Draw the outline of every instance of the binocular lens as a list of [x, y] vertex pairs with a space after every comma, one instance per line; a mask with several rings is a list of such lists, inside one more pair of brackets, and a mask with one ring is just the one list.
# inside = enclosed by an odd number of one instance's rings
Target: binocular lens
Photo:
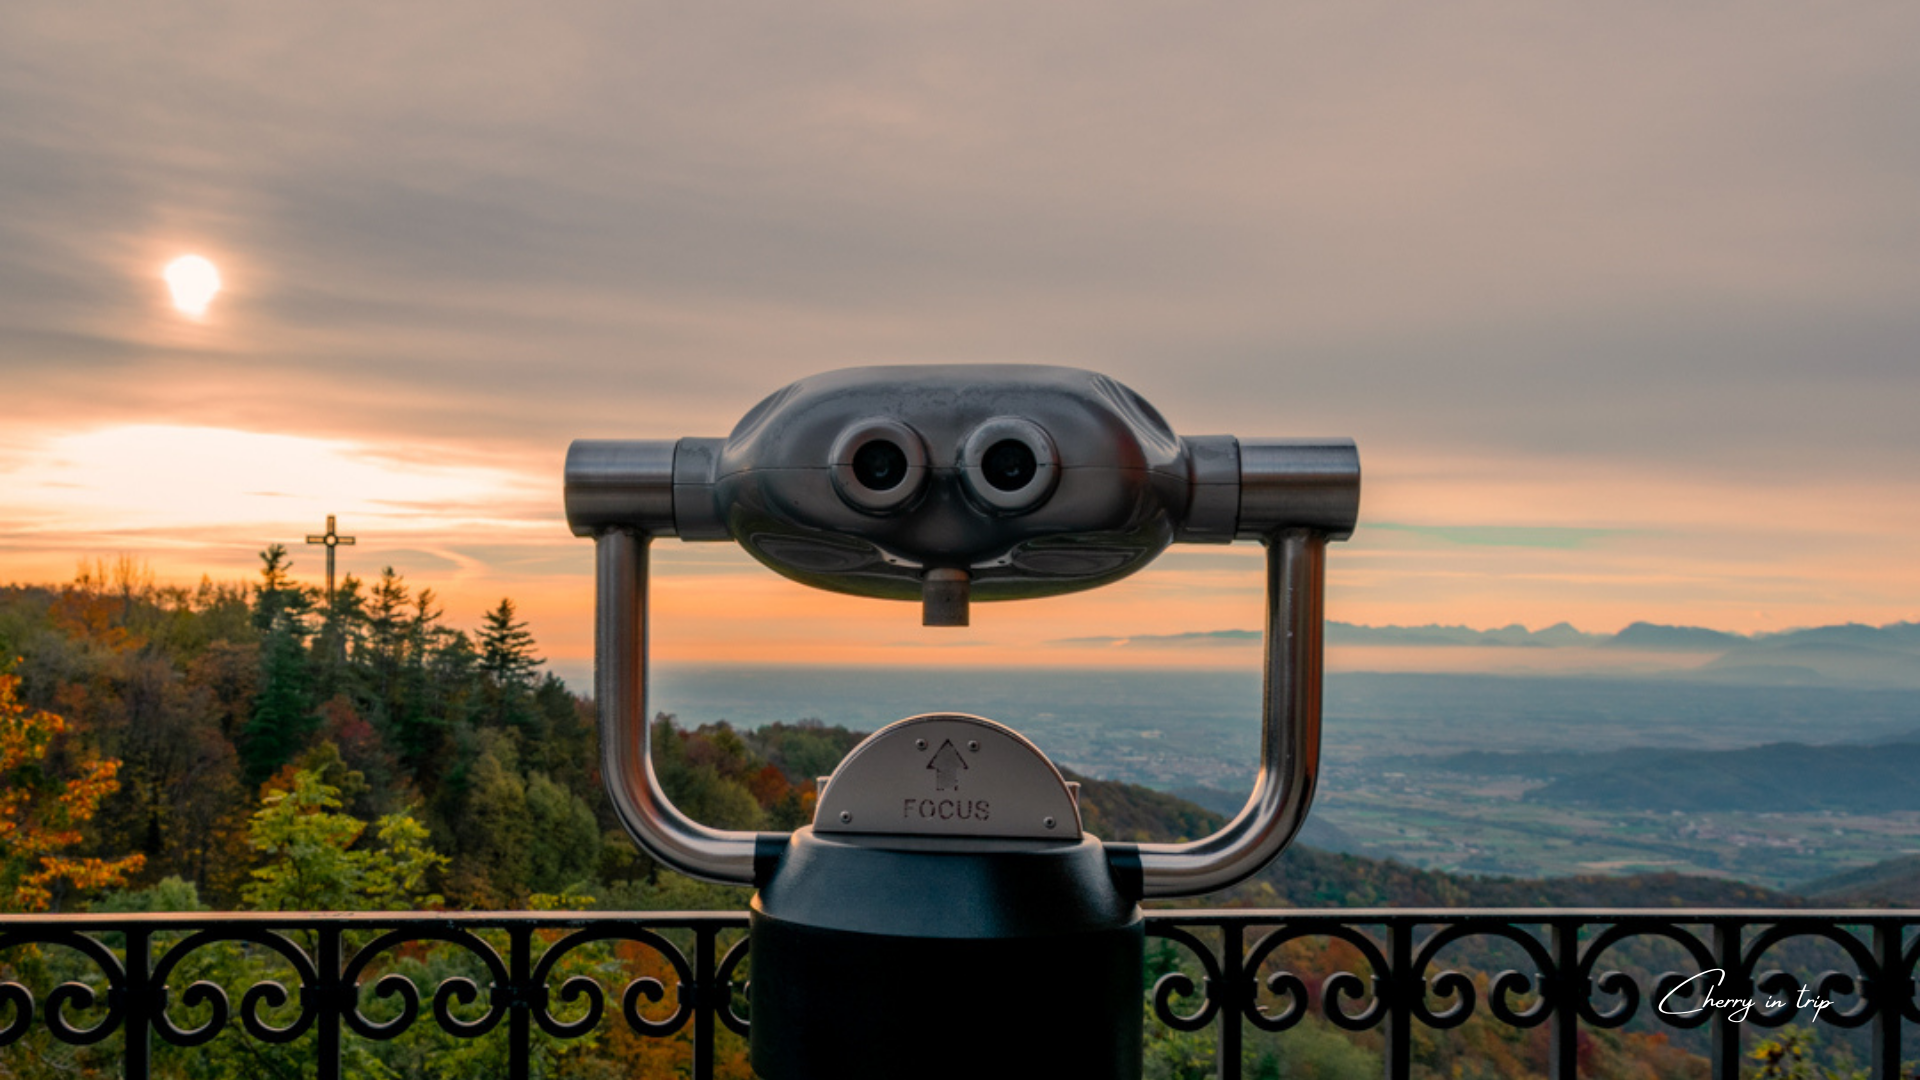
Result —
[[984, 455], [981, 464], [982, 472], [988, 484], [997, 490], [1005, 492], [1019, 491], [1031, 483], [1037, 471], [1038, 465], [1033, 449], [1020, 440], [1005, 439], [993, 444]]
[[884, 439], [874, 439], [864, 444], [853, 454], [852, 465], [855, 480], [872, 491], [888, 491], [899, 485], [905, 477], [908, 466], [907, 455], [899, 445]]

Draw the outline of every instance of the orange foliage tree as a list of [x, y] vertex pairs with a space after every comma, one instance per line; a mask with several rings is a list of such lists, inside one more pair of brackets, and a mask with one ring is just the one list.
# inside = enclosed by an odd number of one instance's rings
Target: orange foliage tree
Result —
[[76, 776], [61, 780], [48, 767], [47, 758], [55, 738], [67, 728], [65, 719], [53, 713], [30, 709], [17, 699], [19, 677], [0, 673], [0, 910], [45, 911], [53, 904], [53, 887], [63, 880], [73, 889], [89, 890], [125, 884], [127, 876], [142, 869], [145, 859], [137, 854], [111, 859], [60, 854], [83, 840], [79, 827], [93, 817], [102, 799], [118, 790], [119, 760], [94, 758], [78, 762]]

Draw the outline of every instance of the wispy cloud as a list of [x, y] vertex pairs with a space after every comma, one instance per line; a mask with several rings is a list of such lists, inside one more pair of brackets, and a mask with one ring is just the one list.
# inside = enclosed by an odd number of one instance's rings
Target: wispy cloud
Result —
[[1402, 532], [1460, 545], [1484, 547], [1512, 547], [1569, 550], [1585, 548], [1605, 539], [1633, 534], [1633, 530], [1542, 526], [1449, 526], [1378, 522], [1367, 522], [1367, 529]]
[[1172, 634], [1146, 634], [1123, 636], [1100, 635], [1054, 639], [1050, 644], [1072, 646], [1196, 646], [1241, 645], [1262, 640], [1261, 631], [1230, 629], [1224, 630], [1187, 632]]

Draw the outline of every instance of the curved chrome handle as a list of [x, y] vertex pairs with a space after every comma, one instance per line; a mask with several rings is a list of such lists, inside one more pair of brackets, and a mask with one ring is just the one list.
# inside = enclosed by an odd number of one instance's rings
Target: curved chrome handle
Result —
[[[582, 441], [570, 448], [566, 474], [568, 515], [576, 530], [593, 534], [596, 544], [596, 692], [605, 785], [623, 827], [656, 859], [682, 874], [720, 883], [750, 885], [755, 880], [755, 859], [763, 834], [715, 829], [694, 821], [677, 809], [661, 788], [653, 766], [647, 694], [648, 546], [653, 535], [676, 533], [672, 505], [674, 442], [595, 443]], [[784, 841], [784, 834], [764, 834], [769, 840]]]
[[1303, 824], [1317, 784], [1321, 743], [1325, 562], [1326, 542], [1350, 536], [1358, 515], [1360, 470], [1357, 450], [1349, 440], [1250, 440], [1239, 443], [1239, 507], [1235, 536], [1260, 539], [1267, 547], [1261, 762], [1253, 791], [1241, 812], [1216, 834], [1185, 844], [1146, 843], [1136, 847], [1140, 888], [1143, 898], [1193, 896], [1229, 887], [1261, 871], [1290, 844]]
[[1231, 822], [1211, 836], [1187, 844], [1143, 843], [1137, 847], [1142, 896], [1146, 898], [1191, 896], [1226, 888], [1261, 871], [1290, 844], [1304, 822], [1317, 782], [1320, 755], [1322, 648], [1325, 534], [1299, 528], [1285, 532], [1267, 543], [1267, 592], [1261, 766], [1247, 804]]

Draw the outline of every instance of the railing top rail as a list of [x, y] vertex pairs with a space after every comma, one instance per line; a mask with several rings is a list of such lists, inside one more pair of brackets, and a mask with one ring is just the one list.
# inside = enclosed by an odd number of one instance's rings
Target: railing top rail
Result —
[[1148, 908], [1148, 918], [1191, 925], [1258, 924], [1305, 921], [1355, 923], [1454, 923], [1483, 920], [1525, 923], [1576, 922], [1616, 922], [1644, 919], [1666, 922], [1816, 922], [1859, 925], [1920, 920], [1920, 909], [1858, 908], [1713, 908], [1667, 907], [1558, 908], [1544, 907], [1505, 908], [1376, 908], [1216, 909]]
[[[1573, 922], [1610, 923], [1648, 919], [1670, 923], [1816, 923], [1866, 925], [1920, 922], [1920, 909], [1816, 908], [1538, 908], [1322, 908], [1268, 909], [1146, 907], [1149, 920], [1195, 926], [1321, 922], [1395, 924], [1457, 923], [1480, 920], [1539, 924]], [[697, 911], [507, 912], [496, 911], [248, 912], [0, 914], [0, 927], [59, 926], [71, 929], [106, 931], [136, 927], [165, 930], [200, 930], [222, 925], [379, 927], [405, 925], [499, 928], [525, 926], [574, 929], [610, 921], [639, 921], [655, 926], [688, 928], [740, 926], [747, 919], [744, 911], [707, 912]]]
[[576, 928], [612, 921], [638, 921], [671, 928], [726, 927], [744, 925], [747, 912], [647, 911], [548, 912], [483, 911], [247, 912], [13, 914], [0, 915], [0, 927], [56, 925], [75, 930], [113, 931], [135, 926], [153, 929], [195, 930], [240, 924], [273, 927], [296, 925], [304, 927], [340, 926], [344, 928], [434, 925], [490, 929], [522, 926]]

